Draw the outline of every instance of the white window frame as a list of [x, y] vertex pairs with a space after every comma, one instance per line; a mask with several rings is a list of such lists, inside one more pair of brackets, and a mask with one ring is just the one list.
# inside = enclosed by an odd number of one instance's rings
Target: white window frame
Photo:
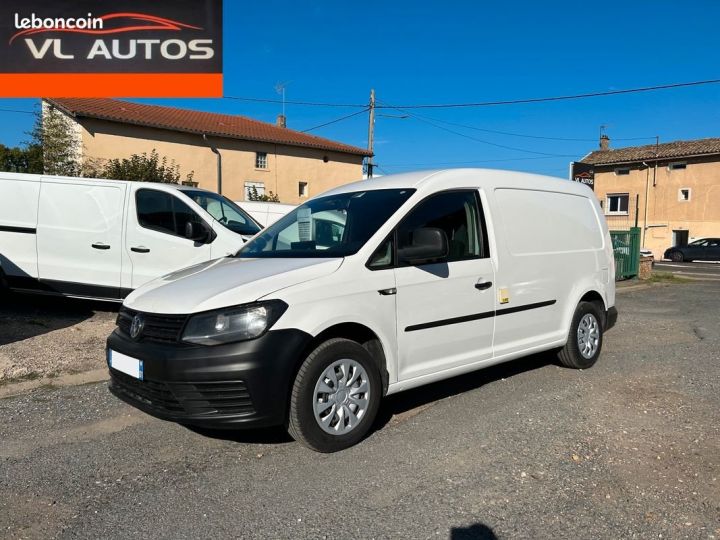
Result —
[[305, 181], [299, 181], [298, 184], [298, 196], [301, 198], [307, 198], [309, 195], [309, 182]]
[[687, 162], [682, 161], [680, 162], [675, 162], [669, 163], [667, 167], [669, 171], [676, 170], [683, 170], [687, 168]]
[[[607, 193], [605, 201], [605, 215], [618, 215], [622, 216], [625, 215], [629, 215], [629, 203], [630, 199], [629, 197], [630, 193]], [[610, 211], [610, 197], [627, 197], [627, 210], [623, 211]], [[618, 207], [620, 206], [618, 203]]]
[[[678, 201], [683, 202], [688, 202], [691, 200], [692, 196], [692, 190], [691, 188], [683, 187], [685, 188], [680, 188], [678, 191]], [[688, 195], [687, 198], [683, 198], [683, 191], [687, 191]]]
[[616, 168], [613, 173], [617, 176], [625, 175], [629, 175], [631, 170], [629, 167], [623, 167], [619, 168]]
[[249, 202], [250, 198], [249, 196], [250, 188], [255, 187], [257, 191], [258, 195], [265, 195], [265, 186], [264, 182], [252, 181], [245, 181], [244, 186], [244, 200]]
[[268, 170], [268, 152], [256, 152], [255, 159], [255, 168], [261, 170]]

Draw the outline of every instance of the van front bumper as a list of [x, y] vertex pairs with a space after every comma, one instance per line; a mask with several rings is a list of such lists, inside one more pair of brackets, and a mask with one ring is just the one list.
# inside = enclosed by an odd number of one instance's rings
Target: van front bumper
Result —
[[114, 395], [138, 409], [161, 419], [206, 428], [238, 428], [282, 425], [286, 419], [290, 389], [301, 354], [311, 339], [310, 335], [298, 330], [287, 329], [268, 332], [259, 338], [253, 340], [216, 346], [194, 346], [134, 341], [116, 329], [107, 339], [107, 348], [143, 361], [142, 381], [111, 368], [109, 389]]

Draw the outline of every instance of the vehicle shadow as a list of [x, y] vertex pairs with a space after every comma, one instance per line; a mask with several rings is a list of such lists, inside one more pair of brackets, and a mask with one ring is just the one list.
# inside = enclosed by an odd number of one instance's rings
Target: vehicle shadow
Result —
[[56, 330], [69, 327], [90, 318], [98, 311], [104, 311], [117, 312], [119, 305], [109, 302], [91, 301], [60, 297], [2, 292], [0, 296], [0, 345], [4, 345], [41, 335]]
[[[382, 401], [375, 423], [368, 436], [390, 424], [394, 417], [436, 401], [482, 387], [486, 384], [549, 365], [558, 364], [557, 356], [551, 352], [545, 352], [480, 370], [428, 385], [389, 396]], [[283, 444], [294, 441], [282, 426], [255, 429], [235, 430], [211, 429], [185, 425], [188, 430], [206, 437], [233, 442], [252, 444]], [[457, 536], [457, 538], [494, 538], [494, 536]], [[460, 535], [464, 529], [458, 529]], [[470, 527], [469, 532], [476, 531]]]
[[510, 378], [518, 374], [555, 364], [560, 365], [554, 352], [549, 351], [536, 354], [475, 371], [448, 379], [388, 396], [382, 401], [373, 430], [379, 430], [392, 421], [393, 418], [428, 404], [476, 389], [498, 380]]
[[199, 435], [213, 439], [239, 443], [254, 444], [286, 444], [294, 441], [282, 426], [263, 428], [247, 429], [229, 430], [205, 428], [188, 425], [184, 425], [188, 430]]
[[497, 540], [497, 537], [491, 528], [482, 523], [476, 523], [468, 527], [453, 527], [450, 532], [449, 540]]

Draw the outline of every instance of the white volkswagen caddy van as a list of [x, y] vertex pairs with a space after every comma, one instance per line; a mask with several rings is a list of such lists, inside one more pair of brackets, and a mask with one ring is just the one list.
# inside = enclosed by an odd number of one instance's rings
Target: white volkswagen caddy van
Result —
[[211, 192], [196, 188], [167, 184], [9, 173], [0, 173], [0, 289], [4, 286], [20, 291], [119, 301], [131, 291], [146, 282], [175, 270], [237, 252], [246, 240], [262, 229], [249, 215], [228, 199]]
[[121, 399], [157, 417], [195, 426], [231, 428], [284, 424], [295, 439], [321, 452], [337, 451], [358, 442], [370, 429], [383, 396], [542, 351], [558, 349], [560, 361], [568, 367], [588, 368], [598, 360], [605, 332], [616, 321], [613, 253], [609, 235], [598, 201], [588, 187], [577, 183], [523, 173], [464, 169], [394, 175], [345, 185], [306, 202], [249, 241], [235, 256], [200, 264], [150, 282], [127, 297], [118, 317], [118, 327], [107, 340], [107, 356], [111, 377], [110, 390]]

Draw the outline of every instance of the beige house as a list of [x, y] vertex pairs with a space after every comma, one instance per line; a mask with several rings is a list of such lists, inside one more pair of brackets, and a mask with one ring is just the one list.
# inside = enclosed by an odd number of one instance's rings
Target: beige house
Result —
[[278, 118], [278, 124], [274, 125], [235, 115], [220, 114], [128, 102], [113, 99], [71, 98], [43, 100], [43, 109], [53, 108], [65, 115], [75, 130], [81, 161], [123, 158], [156, 150], [160, 156], [177, 164], [183, 177], [192, 172], [194, 181], [202, 188], [218, 191], [218, 160], [216, 150], [221, 157], [222, 194], [235, 201], [247, 200], [253, 186], [259, 194], [272, 192], [278, 195], [282, 203], [297, 204], [310, 197], [342, 184], [361, 179], [363, 175], [363, 159], [370, 155], [368, 150], [288, 129], [282, 116]]
[[609, 137], [603, 136], [600, 142], [600, 150], [592, 152], [580, 161], [594, 166], [594, 188], [602, 206], [610, 229], [626, 229], [637, 222], [642, 231], [642, 243], [645, 248], [652, 250], [656, 258], [662, 257], [664, 250], [674, 245], [683, 245], [694, 238], [720, 236], [720, 138], [712, 138], [615, 149], [609, 149]]

